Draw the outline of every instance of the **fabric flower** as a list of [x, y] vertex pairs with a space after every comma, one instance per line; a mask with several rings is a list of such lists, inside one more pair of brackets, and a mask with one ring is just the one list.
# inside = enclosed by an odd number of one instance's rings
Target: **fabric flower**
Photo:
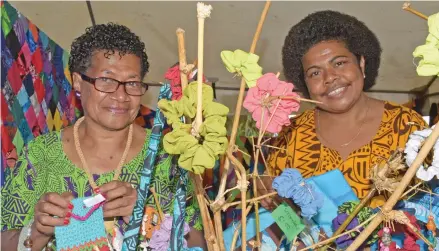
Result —
[[267, 73], [258, 79], [256, 86], [249, 89], [245, 99], [243, 105], [252, 115], [252, 117], [256, 122], [256, 127], [260, 128], [262, 123], [263, 129], [267, 128], [266, 131], [272, 133], [276, 133], [280, 132], [283, 126], [287, 126], [291, 124], [289, 117], [291, 113], [299, 110], [300, 105], [298, 101], [294, 99], [278, 99], [275, 97], [284, 96], [290, 96], [299, 98], [298, 94], [293, 92], [294, 86], [293, 84], [279, 80], [275, 74], [271, 73]]
[[318, 210], [323, 206], [324, 200], [323, 196], [321, 194], [314, 191], [312, 185], [306, 184], [300, 173], [297, 169], [289, 168], [285, 168], [281, 175], [277, 177], [273, 180], [272, 187], [277, 191], [279, 196], [292, 199], [301, 209], [301, 215], [306, 218], [309, 219], [318, 213]]
[[249, 88], [254, 87], [258, 78], [262, 76], [262, 67], [258, 65], [259, 56], [255, 54], [245, 52], [241, 50], [235, 50], [234, 52], [230, 51], [221, 51], [221, 58], [228, 71], [232, 73], [236, 73], [244, 78], [246, 83]]
[[[173, 221], [173, 217], [169, 215], [165, 215], [165, 219], [163, 221], [160, 225], [160, 229], [157, 230], [153, 232], [152, 236], [149, 242], [149, 248], [150, 248], [154, 251], [164, 251], [168, 250], [169, 245], [170, 241]], [[184, 235], [188, 234], [190, 230], [189, 226], [185, 221], [184, 226]], [[187, 242], [184, 238], [183, 243], [183, 247], [187, 249]]]
[[195, 119], [197, 103], [197, 82], [191, 82], [184, 91], [184, 95], [177, 101], [160, 100], [158, 106], [167, 119], [168, 124], [172, 125], [173, 130], [165, 135], [163, 139], [163, 147], [167, 153], [180, 155], [178, 161], [179, 166], [196, 174], [202, 174], [206, 168], [213, 168], [218, 156], [225, 153], [228, 145], [227, 132], [225, 125], [229, 109], [225, 106], [219, 103], [213, 102], [213, 91], [211, 87], [207, 85], [203, 85], [203, 98], [202, 102], [203, 112], [203, 122], [198, 132], [202, 138], [201, 144], [198, 138], [194, 137], [190, 132], [192, 127], [190, 124], [186, 124], [181, 121], [181, 117], [184, 116]]
[[426, 43], [417, 47], [413, 53], [414, 58], [419, 57], [424, 58], [419, 61], [418, 65], [417, 70], [418, 75], [423, 76], [430, 76], [439, 75], [439, 13], [428, 17], [429, 34], [426, 39]]
[[172, 100], [178, 100], [180, 99], [182, 95], [181, 78], [179, 64], [176, 64], [176, 65], [168, 69], [168, 70], [165, 74], [164, 78], [170, 81], [170, 85], [172, 93]]

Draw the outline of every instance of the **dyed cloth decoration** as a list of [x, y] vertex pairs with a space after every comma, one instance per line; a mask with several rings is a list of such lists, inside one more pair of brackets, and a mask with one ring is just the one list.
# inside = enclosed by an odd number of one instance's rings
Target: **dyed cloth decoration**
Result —
[[207, 85], [203, 85], [203, 122], [198, 133], [202, 136], [203, 140], [202, 144], [199, 143], [198, 139], [191, 135], [192, 125], [183, 123], [180, 119], [182, 116], [194, 118], [196, 114], [197, 98], [197, 82], [191, 82], [184, 91], [184, 94], [180, 100], [176, 101], [160, 100], [158, 105], [167, 119], [168, 124], [172, 125], [173, 131], [164, 136], [163, 145], [165, 150], [170, 154], [180, 155], [178, 161], [179, 166], [194, 173], [199, 174], [203, 173], [206, 168], [212, 169], [219, 155], [224, 154], [227, 148], [227, 132], [225, 127], [226, 117], [229, 111], [227, 107], [219, 103], [213, 102], [213, 92], [211, 87]]
[[262, 67], [258, 65], [259, 56], [255, 54], [245, 52], [241, 50], [235, 50], [234, 52], [230, 51], [221, 51], [221, 58], [228, 71], [231, 73], [235, 73], [239, 76], [244, 78], [249, 88], [254, 87], [258, 78], [262, 76]]
[[286, 96], [299, 98], [298, 94], [293, 92], [294, 86], [293, 84], [279, 80], [275, 74], [271, 73], [267, 73], [258, 79], [256, 85], [248, 90], [246, 97], [242, 105], [252, 114], [252, 118], [256, 121], [256, 127], [267, 131], [271, 133], [277, 133], [281, 131], [283, 126], [287, 126], [290, 125], [290, 120], [289, 115], [299, 110], [300, 105], [298, 101], [293, 99], [271, 99], [274, 97]]
[[414, 58], [419, 57], [423, 58], [418, 62], [417, 71], [418, 75], [423, 76], [430, 76], [439, 75], [439, 13], [432, 15], [428, 17], [429, 34], [426, 39], [426, 43], [417, 47], [413, 53]]
[[273, 180], [272, 187], [277, 191], [279, 196], [292, 199], [301, 209], [301, 215], [306, 218], [309, 219], [317, 214], [318, 210], [322, 207], [323, 203], [323, 198], [321, 194], [315, 192], [312, 186], [306, 184], [299, 171], [291, 168], [288, 168], [283, 171], [281, 175], [277, 177]]

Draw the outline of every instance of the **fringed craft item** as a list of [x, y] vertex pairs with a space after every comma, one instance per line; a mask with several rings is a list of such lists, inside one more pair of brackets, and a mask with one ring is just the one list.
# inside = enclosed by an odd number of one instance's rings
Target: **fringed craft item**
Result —
[[[145, 202], [148, 195], [151, 178], [160, 144], [162, 132], [166, 119], [161, 111], [158, 108], [154, 120], [154, 125], [151, 132], [148, 148], [143, 168], [141, 171], [140, 181], [137, 190], [137, 195], [138, 197], [131, 217], [124, 236], [124, 242], [122, 248], [123, 251], [136, 251], [139, 243], [139, 236], [141, 232], [141, 227], [143, 219]], [[159, 99], [171, 99], [171, 92], [169, 84], [164, 84], [160, 90]]]
[[72, 201], [73, 207], [71, 219], [69, 224], [65, 226], [59, 226], [55, 227], [55, 234], [57, 250], [62, 251], [84, 251], [92, 250], [96, 246], [102, 251], [109, 251], [108, 240], [104, 224], [104, 220], [102, 207], [102, 203], [99, 203], [91, 207], [87, 207], [83, 201], [89, 198], [77, 198]]

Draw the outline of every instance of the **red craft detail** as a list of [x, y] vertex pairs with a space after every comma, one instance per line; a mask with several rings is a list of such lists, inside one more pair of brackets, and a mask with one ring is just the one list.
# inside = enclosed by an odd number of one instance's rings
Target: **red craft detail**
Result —
[[178, 100], [181, 98], [182, 94], [181, 79], [179, 66], [178, 64], [174, 66], [168, 69], [168, 70], [165, 74], [165, 79], [169, 80], [172, 93], [172, 100]]
[[[420, 251], [420, 246], [415, 242], [418, 238], [411, 228], [406, 225], [400, 224], [395, 224], [395, 232], [393, 233], [402, 233], [406, 236], [405, 237], [402, 249], [397, 249], [396, 247], [396, 243], [392, 242], [389, 247], [389, 251]], [[410, 222], [416, 229], [420, 230], [420, 226], [417, 223], [417, 221], [415, 217], [406, 212], [403, 213], [409, 218]], [[383, 234], [383, 229], [382, 229], [378, 232], [378, 236], [381, 238]], [[379, 245], [381, 244], [381, 240], [379, 240]]]

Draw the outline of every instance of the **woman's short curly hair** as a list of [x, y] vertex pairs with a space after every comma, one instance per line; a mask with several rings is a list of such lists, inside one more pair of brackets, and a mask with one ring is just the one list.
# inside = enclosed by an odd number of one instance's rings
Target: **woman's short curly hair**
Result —
[[365, 77], [364, 90], [370, 89], [375, 83], [379, 68], [381, 52], [382, 50], [379, 42], [375, 34], [362, 22], [352, 16], [335, 11], [327, 10], [313, 13], [309, 15], [292, 27], [285, 39], [284, 45], [282, 49], [282, 59], [284, 75], [288, 81], [293, 83], [306, 96], [310, 96], [305, 81], [302, 63], [302, 59], [305, 53], [313, 46], [323, 41], [328, 41], [335, 40], [343, 42], [349, 51], [351, 51], [359, 59], [362, 55], [365, 59]]
[[139, 37], [133, 33], [130, 29], [122, 25], [111, 23], [106, 24], [100, 24], [87, 28], [84, 34], [74, 40], [71, 46], [71, 49], [69, 61], [69, 69], [71, 73], [76, 72], [84, 73], [87, 70], [91, 63], [92, 54], [97, 51], [104, 50], [108, 56], [116, 52], [119, 52], [121, 56], [128, 54], [132, 54], [138, 56], [141, 60], [141, 77], [143, 78], [148, 71], [149, 67], [148, 59], [145, 48], [145, 44], [141, 41]]

